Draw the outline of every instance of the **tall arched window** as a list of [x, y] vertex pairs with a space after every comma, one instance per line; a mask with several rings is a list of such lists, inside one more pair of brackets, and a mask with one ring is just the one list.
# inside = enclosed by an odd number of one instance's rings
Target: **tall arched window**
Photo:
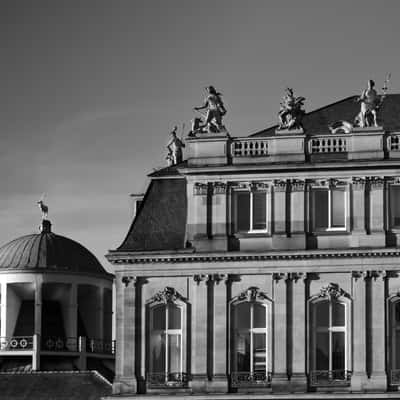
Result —
[[186, 346], [187, 328], [187, 305], [184, 298], [172, 288], [167, 287], [162, 291], [158, 293], [148, 302], [147, 309], [148, 336], [147, 357], [147, 378], [149, 387], [166, 386], [185, 386], [188, 380], [186, 360], [187, 356]]
[[337, 285], [332, 283], [326, 287], [321, 289], [321, 293], [317, 296], [311, 297], [309, 305], [309, 311], [310, 317], [309, 328], [310, 350], [310, 382], [311, 386], [323, 386], [346, 385], [350, 384], [351, 371], [351, 348], [350, 324], [351, 302], [348, 295]]
[[271, 353], [270, 349], [271, 335], [270, 323], [271, 313], [271, 302], [266, 295], [261, 292], [255, 287], [251, 287], [240, 295], [231, 302], [230, 313], [230, 373], [231, 387], [262, 386], [268, 386], [270, 382], [270, 378], [271, 362], [270, 357]]
[[396, 295], [392, 296], [388, 299], [389, 331], [388, 361], [390, 374], [389, 375], [390, 385], [400, 385], [400, 295]]

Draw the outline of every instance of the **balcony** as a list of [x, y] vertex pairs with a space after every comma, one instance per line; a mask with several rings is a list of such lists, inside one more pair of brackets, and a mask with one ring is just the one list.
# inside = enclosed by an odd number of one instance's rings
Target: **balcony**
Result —
[[351, 375], [352, 375], [351, 371], [341, 370], [315, 370], [310, 372], [310, 386], [315, 387], [323, 387], [346, 386], [350, 386], [351, 380]]
[[271, 383], [271, 374], [264, 372], [252, 372], [254, 373], [246, 372], [232, 372], [230, 376], [230, 384], [232, 388], [241, 388], [264, 387], [269, 387]]

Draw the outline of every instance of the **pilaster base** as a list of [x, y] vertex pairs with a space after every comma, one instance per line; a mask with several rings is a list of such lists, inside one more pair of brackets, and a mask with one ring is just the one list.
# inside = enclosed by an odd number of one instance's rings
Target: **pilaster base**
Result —
[[277, 373], [272, 376], [271, 387], [273, 393], [289, 393], [289, 388], [290, 382], [286, 373]]
[[116, 376], [113, 383], [112, 392], [114, 394], [123, 394], [127, 393], [132, 394], [136, 394], [137, 390], [137, 382], [136, 377], [120, 377]]
[[387, 380], [386, 373], [382, 371], [383, 372], [377, 372], [373, 373], [366, 383], [365, 389], [370, 392], [379, 392], [386, 391], [387, 387]]
[[367, 384], [368, 378], [365, 372], [355, 372], [352, 374], [351, 381], [351, 391], [354, 392], [364, 392]]
[[307, 392], [307, 386], [308, 388], [307, 382], [307, 378], [305, 374], [301, 373], [295, 373], [291, 376], [288, 387], [288, 391], [292, 393], [303, 393]]
[[228, 379], [226, 375], [217, 375], [213, 376], [211, 381], [207, 381], [206, 384], [206, 388], [207, 392], [212, 393], [227, 393], [228, 391]]
[[207, 389], [208, 379], [206, 374], [192, 374], [192, 379], [190, 382], [190, 386], [194, 394], [195, 393], [203, 393], [207, 392]]

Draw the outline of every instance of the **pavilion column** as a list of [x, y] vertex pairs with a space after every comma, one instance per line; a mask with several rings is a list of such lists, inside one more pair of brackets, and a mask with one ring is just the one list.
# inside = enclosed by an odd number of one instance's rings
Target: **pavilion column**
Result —
[[98, 325], [96, 337], [101, 340], [105, 339], [104, 338], [104, 322], [103, 324], [104, 318], [104, 289], [103, 287], [99, 287], [97, 288], [98, 294], [97, 315], [97, 321]]
[[5, 337], [7, 337], [7, 322], [8, 324], [7, 317], [7, 282], [3, 282], [2, 281], [0, 291], [1, 289], [1, 302], [0, 306], [1, 308], [0, 313], [1, 311], [0, 319], [1, 325], [0, 332], [0, 336]]
[[113, 394], [128, 393], [136, 393], [137, 389], [137, 382], [135, 374], [135, 296], [136, 277], [130, 276], [117, 276], [116, 283], [116, 302], [117, 306], [116, 313], [116, 337], [117, 341], [116, 348], [116, 374], [113, 387]]
[[34, 314], [34, 334], [39, 335], [41, 335], [42, 327], [42, 286], [43, 284], [41, 280], [36, 280], [35, 285]]
[[192, 304], [192, 317], [191, 364], [192, 380], [191, 384], [194, 392], [202, 392], [206, 391], [207, 377], [207, 314], [208, 309], [207, 292], [207, 275], [195, 275], [193, 281], [191, 282], [193, 303]]
[[[353, 346], [353, 372], [351, 380], [351, 387], [352, 391], [357, 392], [363, 391], [367, 383], [366, 362], [366, 289], [365, 280], [366, 274], [363, 272], [356, 271], [352, 272], [353, 286], [353, 336], [356, 340], [352, 340]], [[352, 369], [350, 365], [348, 369]]]
[[387, 384], [385, 365], [385, 283], [386, 273], [383, 271], [371, 271], [369, 279], [369, 289], [367, 305], [369, 317], [367, 326], [368, 344], [368, 353], [370, 354], [369, 363], [369, 378], [367, 388], [374, 391], [386, 390]]
[[[77, 336], [78, 332], [77, 328], [78, 324], [78, 296], [77, 283], [72, 283], [69, 290], [69, 295], [67, 313], [67, 319], [66, 334], [67, 338], [71, 338], [78, 340]], [[67, 347], [71, 346], [67, 340]], [[71, 340], [71, 345], [73, 344]], [[77, 341], [76, 344], [77, 346]]]
[[291, 392], [307, 392], [306, 361], [306, 347], [307, 349], [306, 339], [306, 274], [302, 273], [292, 273], [290, 282], [291, 288], [291, 303], [290, 308], [291, 312], [289, 317], [291, 322], [290, 342], [291, 358], [291, 365], [290, 372], [291, 372], [289, 388]]
[[274, 334], [273, 353], [274, 357], [272, 383], [272, 392], [288, 392], [288, 386], [287, 353], [287, 282], [288, 274], [278, 274], [274, 274]]
[[208, 347], [210, 363], [208, 367], [213, 370], [208, 372], [211, 381], [208, 382], [207, 389], [210, 392], [226, 393], [228, 389], [227, 360], [227, 322], [228, 304], [227, 293], [228, 275], [214, 274], [209, 280], [210, 287], [209, 298], [211, 304], [208, 305], [209, 311], [212, 306], [212, 318], [209, 318], [210, 325], [209, 336], [209, 343]]

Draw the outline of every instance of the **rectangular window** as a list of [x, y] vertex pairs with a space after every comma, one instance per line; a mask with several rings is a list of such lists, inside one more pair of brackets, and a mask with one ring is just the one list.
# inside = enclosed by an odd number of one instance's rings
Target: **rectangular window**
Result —
[[346, 215], [347, 209], [346, 194], [345, 187], [340, 188], [318, 188], [312, 189], [312, 207], [313, 229], [317, 231], [340, 231], [346, 229]]
[[390, 188], [390, 227], [400, 229], [400, 185], [391, 185]]
[[267, 191], [234, 191], [234, 223], [236, 232], [267, 232]]

